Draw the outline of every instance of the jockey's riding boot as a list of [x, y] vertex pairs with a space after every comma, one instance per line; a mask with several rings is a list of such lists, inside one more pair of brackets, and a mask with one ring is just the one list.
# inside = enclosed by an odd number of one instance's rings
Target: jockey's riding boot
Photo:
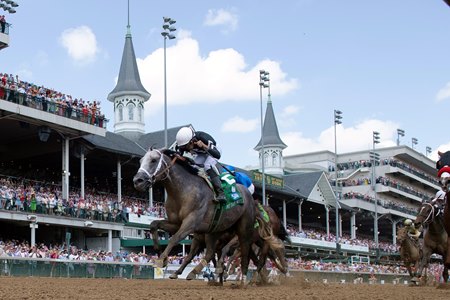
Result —
[[212, 184], [215, 191], [216, 195], [215, 199], [213, 199], [214, 202], [221, 203], [225, 203], [226, 201], [223, 189], [222, 188], [221, 181], [217, 173], [212, 169], [210, 169], [206, 171], [208, 175], [210, 178]]

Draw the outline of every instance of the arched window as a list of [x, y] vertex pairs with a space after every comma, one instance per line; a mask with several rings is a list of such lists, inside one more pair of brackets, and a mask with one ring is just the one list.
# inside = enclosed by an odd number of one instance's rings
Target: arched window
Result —
[[143, 110], [141, 106], [139, 106], [138, 109], [138, 114], [139, 122], [142, 122], [143, 121], [142, 114]]
[[134, 118], [134, 106], [131, 104], [129, 104], [128, 107], [128, 120], [132, 121]]
[[123, 107], [121, 104], [118, 108], [118, 117], [119, 121], [123, 121]]
[[278, 158], [277, 152], [273, 152], [272, 155], [272, 166], [277, 166], [278, 164], [277, 158]]

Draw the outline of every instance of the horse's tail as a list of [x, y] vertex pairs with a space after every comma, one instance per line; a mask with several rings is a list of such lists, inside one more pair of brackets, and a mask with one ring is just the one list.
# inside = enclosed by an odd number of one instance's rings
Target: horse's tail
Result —
[[268, 243], [270, 248], [275, 251], [283, 248], [284, 246], [283, 242], [280, 239], [273, 235], [272, 226], [271, 228], [270, 222], [265, 222], [260, 215], [256, 215], [256, 219], [259, 225], [258, 228], [258, 232], [260, 236], [264, 241]]
[[290, 245], [292, 245], [292, 242], [286, 229], [284, 226], [283, 222], [280, 219], [280, 234], [279, 232], [278, 236], [281, 240], [286, 242]]

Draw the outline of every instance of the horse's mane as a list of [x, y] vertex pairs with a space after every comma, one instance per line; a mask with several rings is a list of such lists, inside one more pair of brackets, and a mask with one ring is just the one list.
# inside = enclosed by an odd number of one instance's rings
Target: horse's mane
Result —
[[397, 234], [397, 240], [400, 242], [404, 240], [406, 237], [407, 239], [407, 231], [406, 227], [400, 227], [399, 229], [398, 227]]
[[176, 156], [178, 156], [183, 159], [177, 159], [176, 162], [178, 164], [188, 171], [190, 173], [197, 176], [199, 174], [199, 170], [196, 166], [195, 168], [195, 163], [190, 159], [186, 157], [180, 156], [182, 155], [178, 152], [170, 149], [165, 149], [161, 152], [165, 155], [171, 158], [172, 159]]

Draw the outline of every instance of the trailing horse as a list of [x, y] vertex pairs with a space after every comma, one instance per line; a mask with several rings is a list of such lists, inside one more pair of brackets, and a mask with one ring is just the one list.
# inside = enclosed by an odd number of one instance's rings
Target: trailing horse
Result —
[[[438, 177], [442, 186], [442, 190], [446, 193], [445, 200], [444, 213], [443, 211], [444, 226], [447, 233], [447, 249], [450, 249], [450, 189], [449, 185], [450, 179], [450, 151], [443, 153], [438, 150], [439, 159], [436, 164], [436, 168], [438, 169]], [[450, 251], [448, 250], [445, 258], [444, 259], [444, 265], [448, 268], [450, 268]]]
[[[448, 250], [447, 245], [447, 234], [444, 227], [443, 218], [443, 204], [435, 200], [430, 203], [424, 203], [421, 207], [417, 216], [414, 222], [416, 228], [424, 227], [422, 255], [417, 274], [419, 276], [423, 276], [423, 269], [427, 270], [431, 257], [431, 255], [435, 253], [440, 255], [445, 258]], [[444, 266], [442, 275], [445, 283], [449, 277], [448, 271], [448, 267]], [[425, 283], [426, 281], [426, 271], [425, 273]]]
[[[397, 236], [397, 241], [400, 245], [400, 255], [401, 259], [406, 267], [411, 278], [415, 277], [418, 270], [420, 258], [421, 258], [421, 251], [418, 242], [413, 240], [413, 238], [409, 236], [408, 231], [406, 227], [402, 227], [398, 229]], [[412, 267], [414, 267], [414, 271], [413, 273]]]
[[[268, 206], [263, 206], [269, 219], [268, 222], [261, 223], [258, 227], [259, 230], [255, 230], [253, 234], [252, 241], [260, 247], [259, 257], [250, 249], [250, 257], [255, 265], [258, 266], [257, 273], [263, 277], [261, 270], [265, 263], [268, 256], [276, 265], [283, 274], [287, 274], [287, 264], [285, 260], [285, 256], [284, 245], [278, 239], [288, 242], [290, 242], [287, 232], [273, 209]], [[220, 237], [216, 248], [216, 252], [219, 258], [216, 267], [216, 272], [219, 276], [221, 283], [223, 280], [224, 258], [230, 250], [238, 248], [239, 244], [237, 236], [228, 234]], [[169, 278], [176, 279], [181, 275], [188, 264], [192, 261], [193, 257], [204, 249], [205, 245], [205, 235], [198, 234], [194, 234], [194, 236], [189, 253], [185, 258], [181, 266], [175, 272], [171, 274]], [[204, 265], [200, 264], [187, 275], [186, 280], [194, 279], [200, 272]], [[256, 208], [256, 215], [261, 213], [259, 208]], [[270, 231], [271, 235], [266, 233]], [[261, 238], [262, 235], [265, 239]]]
[[167, 246], [161, 254], [157, 263], [157, 267], [166, 267], [169, 253], [178, 243], [188, 235], [194, 233], [205, 234], [206, 251], [204, 265], [213, 259], [217, 240], [226, 232], [235, 233], [239, 239], [242, 254], [241, 267], [244, 275], [240, 283], [241, 287], [246, 281], [246, 274], [248, 270], [250, 245], [254, 230], [255, 214], [255, 207], [253, 199], [247, 188], [238, 184], [237, 188], [243, 199], [243, 204], [227, 209], [218, 206], [213, 202], [214, 192], [204, 179], [193, 172], [193, 168], [187, 163], [185, 158], [172, 151], [163, 149], [150, 149], [141, 160], [140, 168], [132, 180], [136, 189], [144, 191], [157, 182], [161, 182], [167, 193], [167, 198], [165, 204], [167, 219], [153, 221], [150, 225], [150, 231], [154, 240], [155, 249], [159, 250], [157, 230], [162, 230], [172, 234]]

